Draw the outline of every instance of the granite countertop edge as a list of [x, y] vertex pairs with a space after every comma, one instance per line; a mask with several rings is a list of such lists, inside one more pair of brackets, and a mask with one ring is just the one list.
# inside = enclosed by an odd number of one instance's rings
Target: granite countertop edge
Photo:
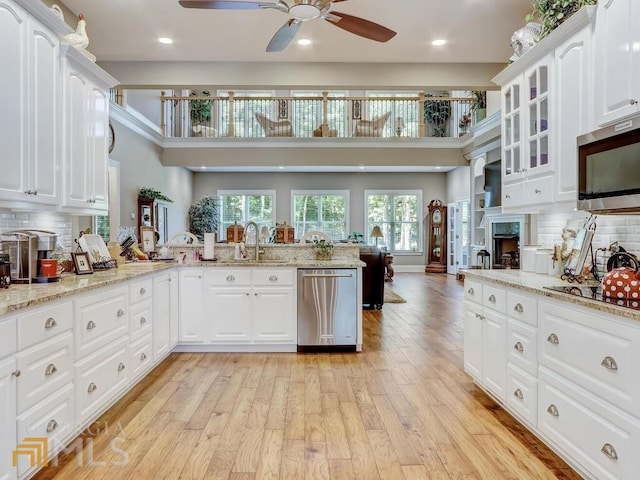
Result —
[[640, 321], [640, 310], [625, 307], [593, 299], [563, 293], [543, 288], [553, 286], [597, 286], [600, 282], [593, 281], [578, 283], [571, 283], [563, 280], [558, 276], [552, 276], [516, 270], [491, 270], [473, 269], [460, 271], [467, 277], [475, 278], [542, 296], [555, 300], [588, 308], [609, 314], [634, 320]]

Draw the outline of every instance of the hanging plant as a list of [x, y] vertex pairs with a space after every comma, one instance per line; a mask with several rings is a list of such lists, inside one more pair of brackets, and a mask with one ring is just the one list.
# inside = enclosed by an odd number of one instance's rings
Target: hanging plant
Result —
[[534, 10], [525, 17], [525, 22], [537, 21], [542, 24], [542, 30], [540, 39], [545, 37], [577, 11], [584, 6], [597, 4], [597, 0], [533, 0], [532, 5]]
[[173, 204], [173, 200], [172, 200], [158, 190], [152, 188], [146, 187], [141, 187], [138, 194], [138, 198], [154, 199], [168, 202]]
[[208, 232], [217, 232], [218, 226], [218, 207], [217, 198], [210, 196], [204, 196], [195, 204], [191, 205], [188, 213], [189, 221], [189, 232], [197, 236], [200, 241], [204, 241], [204, 234]]
[[[451, 106], [449, 101], [443, 100], [426, 100], [424, 103], [424, 117], [426, 122], [434, 126], [433, 132], [433, 136], [438, 137], [446, 137], [446, 126], [451, 114]], [[430, 94], [427, 94], [426, 97], [434, 97]]]

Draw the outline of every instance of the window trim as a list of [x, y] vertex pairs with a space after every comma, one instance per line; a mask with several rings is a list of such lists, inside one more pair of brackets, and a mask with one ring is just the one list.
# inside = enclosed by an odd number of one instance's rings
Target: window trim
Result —
[[[216, 195], [219, 203], [218, 235], [219, 240], [223, 238], [223, 232], [222, 205], [221, 207], [222, 200], [222, 196], [238, 196], [242, 195], [246, 196], [251, 195], [261, 195], [263, 196], [272, 195], [272, 206], [273, 216], [270, 222], [270, 225], [275, 225], [277, 216], [276, 211], [276, 202], [277, 198], [275, 189], [226, 189], [224, 190], [217, 190]], [[249, 219], [244, 222], [250, 221]], [[225, 239], [226, 237], [226, 231], [225, 233]]]
[[400, 256], [405, 255], [424, 255], [424, 240], [423, 193], [423, 189], [364, 189], [364, 217], [363, 217], [365, 229], [365, 240], [367, 244], [371, 244], [369, 222], [369, 204], [368, 197], [371, 195], [416, 195], [417, 199], [417, 232], [418, 236], [417, 241], [418, 249], [414, 251], [408, 250], [394, 250], [389, 248], [389, 252]]
[[[350, 210], [351, 206], [350, 199], [350, 189], [324, 189], [320, 190], [314, 189], [309, 190], [291, 190], [290, 203], [291, 207], [290, 214], [291, 225], [295, 227], [295, 195], [345, 195], [345, 233], [348, 237], [350, 230]], [[338, 240], [332, 240], [335, 242]]]

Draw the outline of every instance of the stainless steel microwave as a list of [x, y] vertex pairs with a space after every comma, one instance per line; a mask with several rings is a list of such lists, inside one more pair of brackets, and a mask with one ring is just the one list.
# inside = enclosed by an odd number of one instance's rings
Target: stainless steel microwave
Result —
[[585, 135], [578, 137], [578, 209], [602, 214], [625, 213], [640, 213], [640, 116], [630, 119]]

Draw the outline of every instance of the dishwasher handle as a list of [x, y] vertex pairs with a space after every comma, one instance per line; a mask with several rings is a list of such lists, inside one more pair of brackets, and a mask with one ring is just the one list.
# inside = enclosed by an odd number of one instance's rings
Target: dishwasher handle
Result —
[[344, 277], [349, 278], [353, 277], [353, 274], [303, 274], [302, 277], [305, 278], [329, 278]]

